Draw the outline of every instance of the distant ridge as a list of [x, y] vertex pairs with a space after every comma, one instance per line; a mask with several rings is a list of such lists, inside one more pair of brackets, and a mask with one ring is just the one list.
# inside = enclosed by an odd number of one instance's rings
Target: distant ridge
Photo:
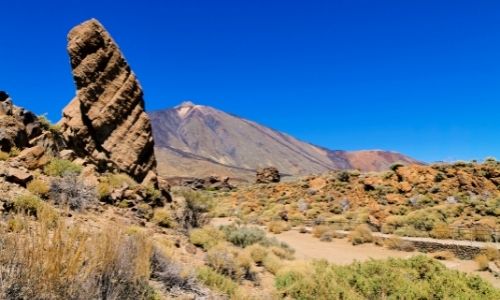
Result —
[[276, 166], [283, 174], [296, 175], [304, 175], [312, 173], [319, 173], [335, 169], [358, 169], [362, 171], [378, 171], [386, 169], [395, 162], [410, 164], [419, 162], [409, 157], [395, 152], [377, 150], [355, 151], [331, 150], [301, 141], [289, 135], [269, 128], [256, 123], [224, 112], [208, 106], [198, 105], [187, 101], [171, 109], [154, 111], [149, 113], [152, 124], [159, 170], [160, 174], [169, 177], [196, 177], [212, 175], [227, 176], [238, 178], [248, 178], [253, 175], [256, 168], [270, 166]]

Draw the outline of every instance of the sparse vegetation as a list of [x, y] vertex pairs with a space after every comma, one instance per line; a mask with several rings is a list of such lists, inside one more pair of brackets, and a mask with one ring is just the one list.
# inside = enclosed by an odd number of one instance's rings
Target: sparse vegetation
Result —
[[40, 179], [34, 179], [28, 183], [27, 186], [27, 190], [33, 194], [43, 198], [47, 197], [50, 191], [50, 187], [48, 183], [44, 180]]
[[88, 233], [75, 226], [70, 226], [59, 220], [54, 226], [51, 220], [43, 219], [33, 223], [24, 217], [20, 217], [19, 221], [25, 224], [22, 229], [12, 234], [0, 234], [0, 272], [2, 280], [0, 286], [0, 296], [3, 299], [147, 299], [151, 291], [147, 281], [150, 276], [149, 260], [151, 256], [151, 245], [143, 235], [128, 236], [118, 233], [116, 229], [95, 233]]
[[51, 181], [50, 188], [50, 198], [53, 200], [55, 204], [62, 205], [66, 205], [73, 210], [79, 210], [84, 209], [96, 202], [96, 196], [95, 189], [82, 183], [76, 174], [72, 173], [65, 173], [66, 175], [60, 178], [55, 178]]
[[478, 267], [479, 272], [480, 271], [483, 271], [487, 270], [489, 265], [489, 260], [488, 258], [485, 254], [481, 254], [477, 256], [476, 255], [475, 259], [474, 259]]
[[170, 211], [164, 208], [158, 208], [160, 209], [155, 209], [154, 212], [152, 221], [162, 227], [172, 228], [175, 224], [175, 221], [174, 221]]
[[67, 175], [76, 174], [80, 174], [81, 170], [82, 172], [82, 167], [68, 160], [63, 159], [53, 158], [49, 163], [44, 169], [45, 174], [50, 175], [48, 176], [61, 177]]
[[430, 258], [423, 256], [416, 256], [406, 260], [401, 259], [375, 260], [343, 266], [331, 265], [324, 261], [315, 262], [310, 265], [301, 265], [284, 269], [277, 274], [276, 285], [281, 297], [290, 297], [294, 299], [498, 299], [500, 292], [476, 276], [471, 276], [448, 269], [440, 263]]
[[282, 232], [290, 230], [291, 226], [288, 223], [284, 221], [273, 221], [269, 223], [268, 224], [268, 230], [273, 233], [276, 234], [282, 233]]
[[356, 227], [350, 234], [349, 239], [353, 245], [356, 245], [366, 243], [370, 243], [374, 240], [371, 229], [367, 225], [363, 224], [361, 224]]
[[202, 228], [198, 228], [191, 230], [189, 234], [189, 238], [191, 243], [202, 248], [206, 251], [218, 244], [220, 241], [224, 240], [224, 233], [212, 226], [205, 226]]

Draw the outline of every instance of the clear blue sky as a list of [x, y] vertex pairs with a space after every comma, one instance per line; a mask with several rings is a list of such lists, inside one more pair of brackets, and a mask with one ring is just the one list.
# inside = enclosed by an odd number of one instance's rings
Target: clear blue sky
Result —
[[148, 110], [172, 107], [186, 99], [218, 108], [288, 133], [306, 141], [335, 149], [384, 149], [402, 152], [424, 161], [481, 159], [487, 156], [500, 157], [500, 0], [423, 0], [405, 1], [365, 0], [295, 1], [289, 0], [207, 1], [174, 0], [154, 1], [99, 1], [95, 0], [37, 1], [12, 0], [1, 3], [0, 88], [8, 91], [16, 103], [39, 113], [47, 113], [51, 120], [58, 121], [62, 109], [75, 93], [66, 50], [66, 35], [72, 26], [92, 17], [99, 19], [117, 41], [143, 86]]

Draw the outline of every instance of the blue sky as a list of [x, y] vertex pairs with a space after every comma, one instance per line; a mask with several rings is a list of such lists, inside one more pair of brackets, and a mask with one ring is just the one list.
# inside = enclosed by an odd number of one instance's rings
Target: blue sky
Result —
[[63, 108], [75, 94], [66, 49], [66, 34], [74, 25], [93, 17], [99, 19], [117, 41], [143, 86], [148, 110], [172, 107], [185, 100], [218, 108], [291, 134], [303, 140], [334, 149], [382, 149], [398, 151], [424, 161], [481, 159], [487, 156], [500, 156], [500, 1], [492, 0], [432, 0], [406, 1], [394, 0], [294, 1], [290, 0], [210, 1], [173, 0], [125, 1], [68, 0], [64, 1], [27, 1], [19, 0], [0, 3], [2, 14], [0, 30], [0, 88], [9, 92], [16, 103], [39, 113], [48, 113], [50, 120], [57, 121]]

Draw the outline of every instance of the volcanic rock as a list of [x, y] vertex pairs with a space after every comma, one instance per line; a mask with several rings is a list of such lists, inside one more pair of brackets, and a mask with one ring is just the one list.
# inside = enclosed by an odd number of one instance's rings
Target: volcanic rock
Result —
[[280, 175], [278, 170], [274, 167], [268, 167], [266, 168], [258, 169], [256, 175], [256, 183], [275, 183], [280, 182]]
[[72, 71], [77, 90], [76, 96], [64, 110], [61, 125], [63, 135], [70, 148], [79, 156], [88, 159], [99, 167], [99, 171], [120, 171], [128, 174], [140, 183], [147, 177], [148, 181], [156, 184], [156, 169], [156, 161], [154, 155], [154, 145], [150, 121], [144, 109], [143, 91], [135, 75], [131, 70], [120, 50], [109, 34], [97, 20], [92, 19], [81, 24], [72, 29], [68, 36], [68, 50], [71, 62]]

